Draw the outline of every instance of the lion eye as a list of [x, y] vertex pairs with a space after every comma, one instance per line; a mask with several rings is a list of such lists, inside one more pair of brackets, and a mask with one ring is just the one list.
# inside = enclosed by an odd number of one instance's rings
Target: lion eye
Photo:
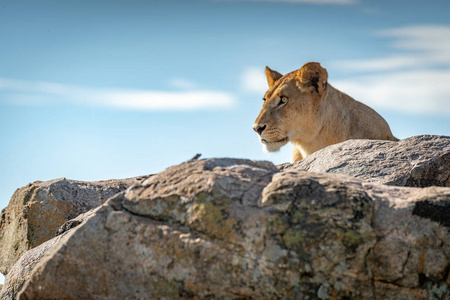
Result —
[[262, 98], [262, 99], [265, 103], [266, 99], [266, 98]]
[[285, 96], [281, 96], [280, 99], [280, 101], [278, 105], [282, 105], [285, 104], [288, 100], [289, 99]]

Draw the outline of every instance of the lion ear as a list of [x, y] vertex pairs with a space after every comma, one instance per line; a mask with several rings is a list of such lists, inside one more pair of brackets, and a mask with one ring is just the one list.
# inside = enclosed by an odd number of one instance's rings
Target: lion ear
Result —
[[269, 88], [273, 86], [275, 82], [283, 76], [283, 75], [276, 71], [272, 70], [267, 66], [266, 67], [265, 72], [267, 79], [268, 82]]
[[327, 70], [320, 65], [320, 63], [314, 62], [310, 62], [305, 64], [302, 68], [298, 70], [297, 75], [297, 79], [300, 83], [300, 88], [313, 92], [317, 92], [321, 97], [326, 87], [328, 76]]

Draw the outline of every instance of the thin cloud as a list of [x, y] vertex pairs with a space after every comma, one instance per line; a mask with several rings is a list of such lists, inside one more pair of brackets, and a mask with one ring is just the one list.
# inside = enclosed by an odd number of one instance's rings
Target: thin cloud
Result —
[[376, 36], [389, 38], [393, 39], [390, 45], [394, 49], [398, 50], [401, 53], [385, 57], [362, 60], [346, 60], [335, 62], [335, 67], [361, 71], [389, 71], [409, 68], [442, 67], [450, 67], [450, 26], [437, 26], [425, 25], [423, 26], [413, 26], [377, 31]]
[[393, 46], [400, 49], [413, 50], [424, 50], [440, 52], [449, 50], [450, 46], [450, 41], [448, 37], [450, 36], [450, 26], [444, 26], [424, 25], [422, 26], [411, 26], [378, 31], [376, 35], [397, 38], [393, 44]]
[[333, 66], [339, 69], [349, 70], [354, 71], [367, 72], [390, 71], [408, 68], [419, 67], [425, 67], [427, 64], [425, 60], [417, 56], [397, 55], [387, 57], [363, 60], [346, 60], [340, 61], [333, 63]]
[[236, 2], [240, 1], [255, 2], [267, 2], [282, 3], [303, 4], [307, 4], [326, 5], [330, 4], [333, 5], [346, 5], [355, 4], [359, 2], [355, 0], [217, 0], [220, 1], [229, 1]]
[[366, 75], [357, 74], [357, 76], [332, 82], [338, 88], [356, 98], [376, 108], [388, 109], [406, 113], [450, 116], [450, 113], [450, 62], [450, 26], [411, 26], [380, 31], [376, 32], [376, 36], [392, 38], [391, 47], [400, 53], [385, 57], [362, 60], [354, 60], [340, 61], [333, 64], [333, 68], [366, 73]]
[[68, 103], [79, 105], [102, 107], [129, 110], [144, 110], [148, 111], [171, 110], [223, 109], [232, 107], [236, 102], [235, 97], [228, 93], [220, 91], [200, 90], [174, 91], [127, 90], [113, 89], [97, 89], [61, 84], [46, 82], [35, 82], [6, 79], [0, 79], [0, 97], [13, 104], [22, 105], [47, 105], [62, 101]]

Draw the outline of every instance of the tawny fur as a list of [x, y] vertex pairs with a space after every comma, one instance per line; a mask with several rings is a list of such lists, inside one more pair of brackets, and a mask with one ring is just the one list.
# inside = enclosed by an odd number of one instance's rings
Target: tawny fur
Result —
[[260, 133], [261, 141], [269, 152], [277, 151], [290, 141], [294, 145], [293, 162], [298, 161], [324, 147], [351, 139], [389, 140], [398, 141], [392, 134], [388, 124], [379, 114], [369, 107], [334, 88], [327, 82], [328, 76], [326, 69], [316, 62], [311, 62], [306, 64], [299, 70], [283, 75], [266, 67], [266, 74], [269, 88], [264, 97], [265, 101], [262, 109], [254, 124], [255, 131], [264, 128]]

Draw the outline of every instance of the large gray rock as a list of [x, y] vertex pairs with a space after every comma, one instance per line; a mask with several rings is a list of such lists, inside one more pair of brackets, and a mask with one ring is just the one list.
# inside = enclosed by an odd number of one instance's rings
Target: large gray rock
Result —
[[398, 142], [390, 141], [358, 140], [351, 140], [324, 148], [316, 152], [302, 160], [293, 164], [283, 164], [278, 167], [283, 170], [303, 170], [315, 172], [323, 172], [348, 175], [373, 182], [399, 186], [425, 187], [432, 186], [450, 186], [450, 137], [446, 136], [420, 135], [408, 138]]
[[394, 187], [370, 183], [349, 177], [330, 174], [320, 174], [296, 170], [280, 172], [270, 163], [227, 159], [212, 159], [185, 163], [171, 168], [150, 178], [143, 183], [113, 197], [78, 227], [60, 238], [36, 266], [20, 294], [18, 299], [122, 299], [131, 297], [141, 299], [215, 298], [294, 299], [444, 299], [449, 298], [450, 240], [448, 216], [450, 212], [450, 188], [431, 187], [425, 189]]
[[70, 180], [64, 178], [45, 182], [37, 181], [17, 190], [12, 197], [8, 206], [2, 210], [0, 218], [0, 272], [6, 275], [12, 266], [26, 251], [35, 247], [56, 236], [58, 228], [67, 221], [102, 204], [110, 197], [141, 181], [147, 177], [139, 177], [130, 179], [89, 182]]

